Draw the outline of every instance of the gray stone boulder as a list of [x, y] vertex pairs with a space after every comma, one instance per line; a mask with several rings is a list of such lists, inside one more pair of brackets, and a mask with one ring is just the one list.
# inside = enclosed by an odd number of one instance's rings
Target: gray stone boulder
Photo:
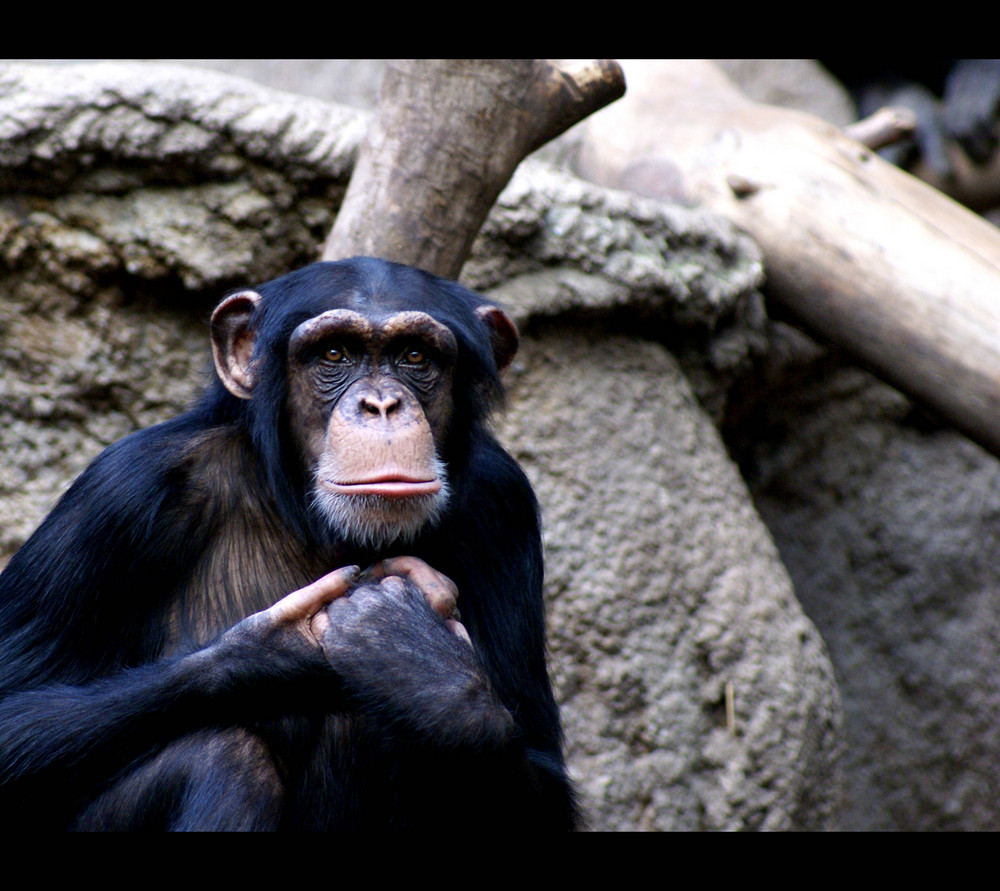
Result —
[[1000, 653], [1000, 540], [996, 533], [1000, 507], [1000, 461], [862, 370], [785, 330], [776, 333], [775, 366], [757, 391], [760, 401], [735, 434], [744, 445], [742, 459], [757, 505], [774, 536], [804, 607], [830, 648], [843, 701], [845, 807], [840, 817], [843, 827], [866, 830], [990, 830], [998, 827], [1000, 681], [996, 669]]

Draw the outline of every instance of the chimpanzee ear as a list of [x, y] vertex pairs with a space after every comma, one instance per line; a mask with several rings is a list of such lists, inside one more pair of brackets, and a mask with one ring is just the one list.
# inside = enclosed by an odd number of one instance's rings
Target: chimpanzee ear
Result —
[[214, 311], [211, 321], [211, 333], [213, 353], [216, 370], [222, 382], [231, 393], [241, 399], [250, 399], [255, 381], [254, 372], [251, 360], [254, 348], [254, 336], [249, 324], [260, 297], [255, 291], [245, 290], [227, 296]]
[[487, 325], [490, 331], [491, 343], [498, 372], [502, 374], [510, 364], [516, 354], [519, 344], [519, 335], [515, 324], [505, 312], [496, 306], [488, 305], [477, 307], [476, 313]]

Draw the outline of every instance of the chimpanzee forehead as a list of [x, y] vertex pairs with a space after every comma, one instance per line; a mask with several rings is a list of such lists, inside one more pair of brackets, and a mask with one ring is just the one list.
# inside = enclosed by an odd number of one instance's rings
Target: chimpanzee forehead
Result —
[[450, 329], [426, 313], [412, 310], [397, 312], [383, 310], [376, 314], [360, 313], [350, 309], [340, 308], [326, 311], [302, 323], [293, 331], [290, 341], [290, 353], [297, 354], [320, 341], [334, 336], [350, 336], [362, 339], [375, 350], [397, 339], [410, 336], [422, 339], [444, 354], [454, 356], [457, 349], [456, 340]]
[[384, 318], [397, 313], [408, 311], [417, 311], [433, 316], [439, 315], [438, 311], [448, 302], [439, 295], [427, 293], [420, 281], [410, 282], [405, 286], [400, 286], [395, 281], [363, 281], [362, 282], [331, 295], [330, 308], [338, 307], [353, 310], [369, 318], [375, 319]]

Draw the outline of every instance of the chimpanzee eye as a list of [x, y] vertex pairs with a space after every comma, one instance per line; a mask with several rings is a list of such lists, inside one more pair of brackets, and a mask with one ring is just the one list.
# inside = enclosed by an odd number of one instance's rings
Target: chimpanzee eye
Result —
[[425, 365], [427, 362], [427, 355], [423, 350], [418, 347], [411, 347], [404, 350], [401, 356], [401, 361], [409, 365]]
[[350, 356], [344, 347], [339, 344], [330, 344], [324, 349], [323, 358], [327, 361], [333, 363], [343, 363], [350, 361]]

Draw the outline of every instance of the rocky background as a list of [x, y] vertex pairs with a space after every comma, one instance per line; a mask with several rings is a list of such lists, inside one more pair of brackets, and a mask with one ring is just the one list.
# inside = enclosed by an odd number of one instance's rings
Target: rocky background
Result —
[[[506, 303], [526, 341], [509, 379], [511, 399], [499, 431], [534, 481], [544, 509], [552, 670], [564, 717], [569, 758], [594, 829], [971, 829], [997, 826], [997, 586], [992, 529], [1000, 508], [997, 462], [892, 390], [767, 314], [764, 271], [754, 243], [711, 215], [596, 188], [572, 177], [573, 132], [521, 167], [482, 231], [462, 280]], [[0, 75], [0, 561], [14, 552], [70, 480], [105, 444], [183, 409], [208, 372], [207, 316], [226, 289], [278, 275], [314, 258], [337, 210], [378, 84], [379, 63], [195, 60], [199, 64], [6, 65]], [[851, 118], [844, 92], [807, 59], [766, 65], [728, 59], [727, 70], [757, 98], [809, 108], [840, 124]], [[219, 68], [255, 81], [208, 72]]]

